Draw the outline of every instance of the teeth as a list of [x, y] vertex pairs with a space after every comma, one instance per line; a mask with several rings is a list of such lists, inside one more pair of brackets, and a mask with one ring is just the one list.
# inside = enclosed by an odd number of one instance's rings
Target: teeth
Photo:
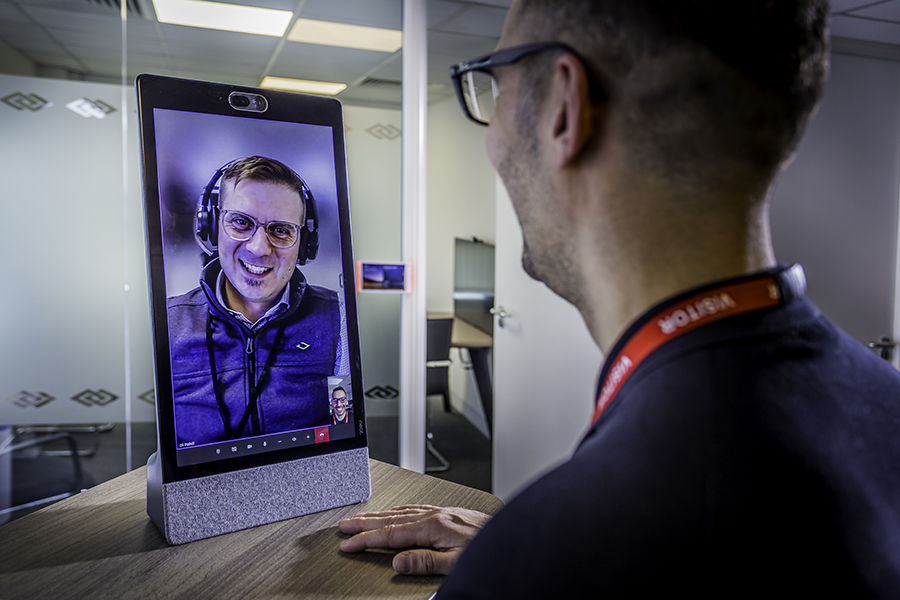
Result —
[[249, 264], [241, 260], [242, 265], [250, 272], [254, 274], [260, 275], [272, 269], [269, 267], [261, 267]]

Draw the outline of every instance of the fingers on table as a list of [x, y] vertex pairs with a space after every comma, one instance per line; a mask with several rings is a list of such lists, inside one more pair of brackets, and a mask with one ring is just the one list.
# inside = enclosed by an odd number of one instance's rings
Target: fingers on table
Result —
[[448, 551], [440, 551], [424, 549], [418, 549], [402, 552], [396, 555], [393, 561], [393, 569], [399, 573], [407, 575], [421, 575], [448, 574], [456, 559], [458, 551], [454, 550]]
[[[434, 527], [426, 521], [415, 521], [411, 522], [389, 523], [380, 527], [363, 529], [352, 537], [341, 542], [341, 549], [346, 552], [356, 552], [370, 548], [407, 548], [415, 546], [433, 546], [435, 542]], [[342, 525], [341, 530], [348, 533]], [[365, 525], [370, 525], [367, 521]]]
[[412, 506], [405, 506], [382, 512], [360, 513], [349, 519], [344, 519], [339, 522], [339, 528], [343, 533], [353, 534], [378, 529], [392, 525], [412, 523], [432, 514], [438, 507]]

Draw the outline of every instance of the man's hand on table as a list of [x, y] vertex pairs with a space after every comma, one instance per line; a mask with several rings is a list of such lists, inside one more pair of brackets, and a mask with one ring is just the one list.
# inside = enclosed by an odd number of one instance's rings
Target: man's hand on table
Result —
[[393, 566], [398, 573], [412, 575], [447, 574], [465, 546], [491, 517], [481, 512], [460, 508], [445, 508], [427, 505], [407, 505], [393, 508], [389, 511], [373, 513], [361, 513], [339, 522], [339, 528], [343, 532], [354, 536], [341, 542], [341, 550], [345, 552], [357, 552], [371, 548], [406, 548], [421, 547], [399, 553], [394, 557]]

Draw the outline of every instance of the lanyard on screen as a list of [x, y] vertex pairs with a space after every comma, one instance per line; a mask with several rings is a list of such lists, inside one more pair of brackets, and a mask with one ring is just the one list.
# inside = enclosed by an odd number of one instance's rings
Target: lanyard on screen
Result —
[[638, 366], [653, 352], [665, 343], [699, 327], [731, 317], [761, 310], [783, 306], [787, 300], [784, 296], [801, 296], [805, 288], [805, 277], [799, 264], [777, 273], [767, 273], [707, 288], [661, 309], [646, 320], [610, 360], [598, 396], [591, 424], [597, 421]]
[[[240, 433], [247, 426], [248, 420], [253, 419], [252, 430], [253, 435], [260, 435], [263, 431], [259, 421], [258, 400], [262, 392], [268, 384], [271, 370], [274, 364], [276, 349], [280, 347], [284, 334], [286, 323], [282, 323], [277, 332], [276, 337], [265, 362], [261, 375], [257, 379], [250, 371], [246, 375], [249, 379], [249, 396], [247, 405], [237, 427], [232, 429], [229, 411], [224, 399], [224, 392], [222, 384], [217, 375], [213, 341], [212, 316], [207, 310], [207, 325], [206, 329], [207, 345], [212, 383], [220, 415], [223, 421], [226, 439], [236, 439]], [[246, 360], [251, 361], [256, 360], [249, 351]]]

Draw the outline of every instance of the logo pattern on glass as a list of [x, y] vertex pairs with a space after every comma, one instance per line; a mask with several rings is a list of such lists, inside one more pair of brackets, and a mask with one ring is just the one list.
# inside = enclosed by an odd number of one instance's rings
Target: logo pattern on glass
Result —
[[102, 389], [96, 390], [85, 390], [70, 398], [86, 406], [91, 406], [95, 405], [100, 406], [105, 406], [118, 399], [118, 396]]
[[106, 103], [101, 100], [90, 100], [86, 98], [81, 98], [66, 104], [66, 108], [85, 118], [92, 118], [103, 119], [110, 113], [115, 112], [115, 108]]
[[10, 402], [16, 405], [24, 408], [31, 407], [39, 408], [47, 404], [55, 399], [55, 397], [42, 392], [31, 392], [23, 390], [7, 399]]
[[401, 130], [392, 125], [377, 124], [365, 130], [369, 133], [369, 134], [379, 139], [384, 139], [393, 140], [401, 135]]
[[389, 386], [374, 386], [365, 392], [366, 397], [381, 399], [391, 399], [399, 397], [399, 391], [392, 386], [388, 385]]
[[16, 92], [0, 99], [3, 102], [17, 110], [28, 110], [34, 112], [53, 105], [52, 103], [42, 98], [36, 94], [25, 94]]

